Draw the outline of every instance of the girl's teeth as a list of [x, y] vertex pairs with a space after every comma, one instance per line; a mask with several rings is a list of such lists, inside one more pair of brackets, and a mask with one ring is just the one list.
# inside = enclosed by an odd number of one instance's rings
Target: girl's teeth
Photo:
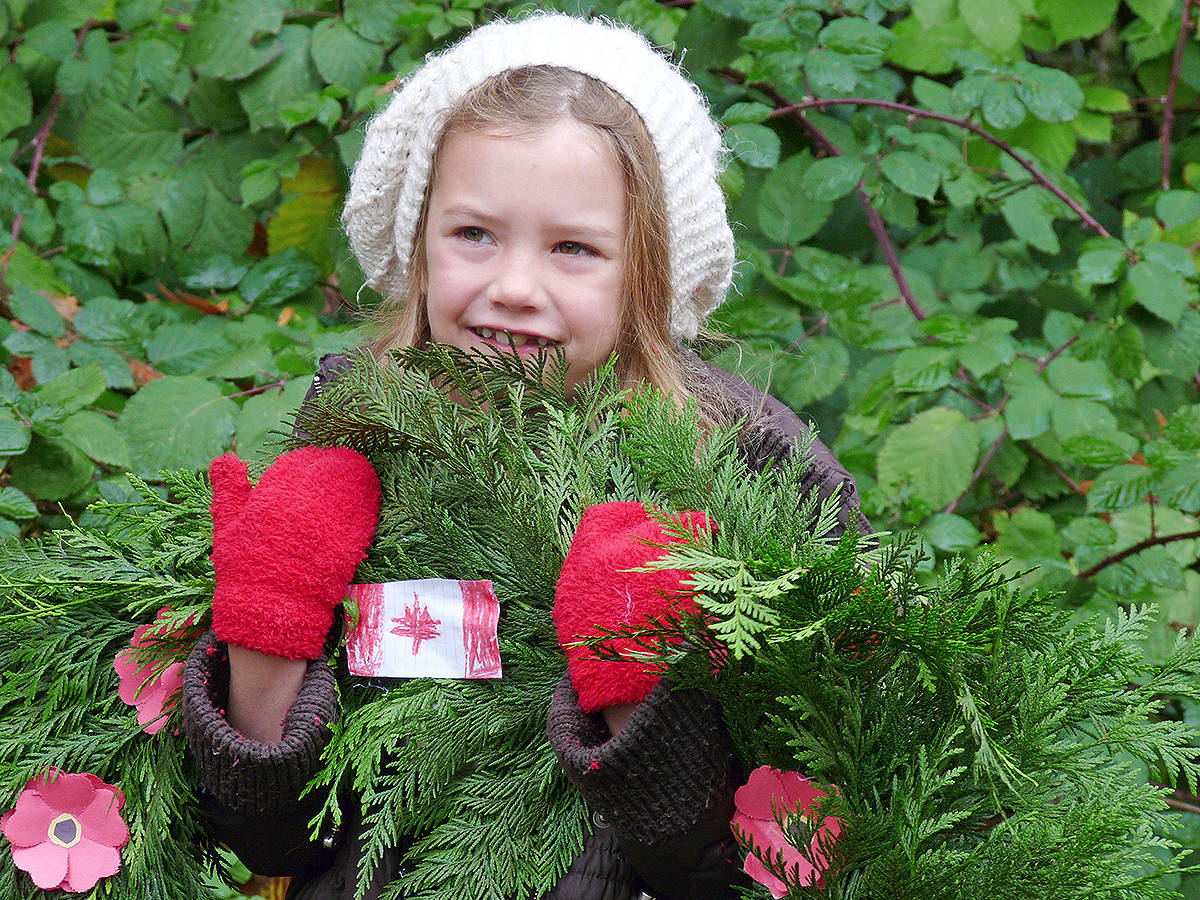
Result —
[[549, 343], [549, 339], [542, 337], [537, 338], [537, 342], [540, 347], [545, 347]]
[[539, 347], [545, 347], [554, 343], [551, 339], [544, 337], [534, 337], [523, 334], [514, 334], [487, 328], [480, 327], [472, 329], [476, 334], [485, 339], [491, 339], [495, 338], [506, 343], [510, 338], [513, 346], [519, 347], [535, 341]]
[[496, 332], [494, 330], [486, 328], [477, 328], [475, 330], [477, 334], [486, 339], [490, 339], [494, 336]]

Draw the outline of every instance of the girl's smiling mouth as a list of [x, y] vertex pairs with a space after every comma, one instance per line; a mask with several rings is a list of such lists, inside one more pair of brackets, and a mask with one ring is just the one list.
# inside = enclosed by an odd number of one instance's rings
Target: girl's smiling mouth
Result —
[[495, 345], [507, 348], [511, 340], [511, 345], [518, 348], [527, 347], [531, 349], [535, 346], [541, 348], [557, 345], [558, 342], [546, 337], [485, 327], [470, 327], [470, 331], [479, 337]]

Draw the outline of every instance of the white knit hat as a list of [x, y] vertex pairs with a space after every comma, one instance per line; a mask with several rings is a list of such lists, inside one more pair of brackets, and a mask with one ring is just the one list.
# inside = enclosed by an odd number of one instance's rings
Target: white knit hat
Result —
[[629, 102], [642, 118], [656, 150], [666, 199], [672, 291], [671, 334], [675, 340], [692, 338], [707, 315], [724, 300], [731, 282], [734, 252], [723, 196], [717, 180], [723, 151], [722, 138], [700, 91], [633, 29], [603, 20], [587, 21], [560, 14], [539, 14], [514, 22], [500, 20], [479, 28], [440, 54], [428, 56], [424, 65], [406, 80], [385, 109], [369, 123], [361, 155], [353, 171], [342, 220], [369, 285], [390, 296], [401, 292], [431, 168], [432, 156], [447, 119], [464, 95], [491, 77], [518, 67], [544, 65], [570, 69], [602, 81]]

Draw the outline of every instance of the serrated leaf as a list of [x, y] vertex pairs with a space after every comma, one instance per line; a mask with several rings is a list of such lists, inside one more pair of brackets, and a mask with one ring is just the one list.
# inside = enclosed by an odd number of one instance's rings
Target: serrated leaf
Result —
[[1087, 507], [1089, 512], [1115, 512], [1142, 503], [1154, 489], [1154, 472], [1142, 466], [1129, 464], [1116, 466], [1101, 473], [1095, 480], [1087, 493]]
[[71, 343], [68, 352], [71, 362], [78, 367], [98, 366], [102, 372], [108, 388], [117, 390], [132, 389], [134, 385], [128, 361], [114, 349], [93, 343], [85, 339], [77, 339]]
[[757, 209], [758, 224], [764, 235], [784, 246], [795, 245], [808, 239], [818, 232], [833, 210], [830, 204], [805, 198], [802, 186], [804, 174], [814, 162], [808, 151], [802, 151], [789, 157], [767, 174], [759, 194]]
[[1062, 533], [1065, 540], [1073, 547], [1085, 546], [1094, 547], [1107, 547], [1113, 544], [1117, 539], [1117, 534], [1110, 524], [1099, 518], [1092, 516], [1079, 516], [1072, 519]]
[[915, 416], [911, 421], [892, 430], [888, 435], [877, 457], [878, 484], [890, 498], [900, 501], [911, 498], [923, 501], [933, 508], [945, 507], [967, 489], [975, 466], [978, 442], [976, 430], [961, 412], [944, 407], [934, 407]]
[[1083, 106], [1084, 98], [1083, 92], [1074, 78], [1064, 71], [1037, 66], [1031, 63], [1019, 62], [1012, 68], [1018, 80], [1017, 95], [1034, 116], [1045, 122], [1058, 123], [1071, 121]]
[[1115, 282], [1125, 270], [1127, 259], [1125, 252], [1119, 249], [1098, 249], [1085, 252], [1078, 259], [1077, 268], [1080, 278], [1085, 284], [1109, 284]]
[[769, 118], [772, 108], [766, 104], [758, 102], [737, 102], [729, 106], [720, 116], [720, 122], [726, 126], [741, 124], [748, 124], [765, 122]]
[[0, 67], [0, 138], [4, 137], [14, 130], [32, 122], [32, 95], [24, 74], [20, 67], [12, 64]]
[[1168, 421], [1164, 431], [1164, 436], [1176, 447], [1183, 450], [1195, 450], [1200, 451], [1200, 405], [1183, 406], [1176, 410]]
[[287, 248], [255, 263], [240, 284], [239, 291], [249, 303], [264, 306], [278, 304], [313, 286], [321, 276], [321, 272], [311, 259], [295, 248]]
[[1126, 0], [1127, 5], [1138, 15], [1144, 19], [1156, 30], [1160, 29], [1176, 6], [1174, 0]]
[[1026, 119], [1026, 106], [1020, 99], [1017, 85], [1007, 80], [988, 81], [981, 92], [979, 105], [985, 121], [994, 127], [1007, 130], [1018, 126]]
[[895, 387], [900, 391], [922, 393], [934, 391], [950, 383], [954, 376], [957, 354], [954, 348], [923, 346], [903, 350], [896, 357], [892, 370]]
[[1019, 371], [1011, 374], [1005, 379], [1005, 386], [1011, 397], [1004, 409], [1004, 419], [1012, 437], [1017, 440], [1031, 439], [1049, 430], [1051, 409], [1058, 398], [1041, 377], [1031, 371]]
[[263, 68], [284, 51], [284, 47], [272, 37], [279, 34], [283, 26], [283, 13], [290, 7], [286, 0], [217, 0], [201, 5], [197, 10], [194, 23], [189, 31], [184, 58], [201, 75], [229, 80], [241, 79]]
[[383, 68], [384, 46], [366, 39], [356, 32], [342, 19], [332, 18], [318, 23], [312, 30], [311, 53], [318, 72], [328, 83], [343, 86], [353, 91], [365, 84], [368, 77]]
[[889, 30], [866, 19], [853, 16], [846, 16], [832, 19], [817, 35], [820, 45], [842, 53], [880, 58], [889, 50], [893, 42], [893, 36]]
[[410, 0], [344, 0], [344, 14], [346, 23], [361, 36], [368, 40], [380, 43], [392, 43], [403, 34], [399, 22], [400, 15], [411, 5]]
[[90, 480], [95, 469], [91, 461], [77, 448], [69, 442], [34, 434], [27, 451], [9, 462], [10, 484], [39, 499], [53, 501], [64, 500], [82, 489]]
[[1190, 297], [1186, 282], [1182, 276], [1157, 263], [1150, 261], [1143, 261], [1129, 267], [1126, 278], [1126, 283], [1135, 301], [1155, 315], [1171, 324], [1177, 324], [1188, 305]]
[[227, 180], [224, 186], [215, 181], [208, 162], [195, 156], [176, 169], [163, 184], [161, 210], [174, 253], [181, 256], [188, 252], [203, 255], [216, 252], [241, 251], [248, 247], [252, 238], [255, 214], [230, 198], [225, 191], [237, 188]]
[[1179, 510], [1194, 512], [1200, 512], [1200, 460], [1192, 460], [1173, 467], [1162, 475], [1159, 484], [1159, 499], [1164, 505]]
[[1015, 357], [1017, 350], [1016, 342], [1008, 334], [993, 334], [975, 341], [963, 344], [957, 348], [958, 360], [969, 372], [978, 377], [989, 374], [999, 367], [1010, 363]]
[[1062, 440], [1062, 448], [1067, 457], [1080, 465], [1109, 466], [1127, 461], [1137, 451], [1139, 444], [1136, 438], [1115, 429], [1105, 429], [1101, 431], [1083, 432], [1072, 435]]
[[180, 274], [185, 286], [194, 290], [226, 290], [235, 287], [251, 268], [252, 261], [244, 257], [235, 258], [226, 252], [220, 252], [197, 257], [189, 254], [180, 261]]
[[1024, 563], [1044, 564], [1049, 563], [1061, 564], [1061, 544], [1057, 524], [1049, 515], [1031, 508], [1022, 508], [1010, 516], [1002, 513], [996, 516], [995, 523], [998, 534], [996, 545], [999, 551]]
[[159, 371], [167, 375], [187, 375], [232, 352], [234, 347], [222, 334], [220, 323], [207, 321], [198, 326], [194, 324], [171, 324], [158, 329], [144, 341], [148, 361]]
[[932, 200], [939, 184], [940, 174], [938, 167], [924, 157], [912, 152], [900, 150], [892, 152], [882, 157], [880, 165], [883, 175], [896, 186], [907, 194]]
[[959, 14], [978, 42], [990, 50], [1003, 53], [1017, 43], [1021, 30], [1022, 12], [1019, 6], [1012, 0], [958, 0]]
[[10, 519], [19, 520], [25, 520], [34, 518], [39, 514], [36, 505], [30, 497], [21, 491], [11, 487], [5, 487], [0, 490], [0, 516]]
[[858, 82], [858, 71], [849, 57], [830, 49], [816, 49], [806, 54], [804, 64], [805, 74], [814, 91], [824, 94], [843, 94], [851, 92]]
[[1048, 20], [1056, 42], [1060, 44], [1068, 41], [1093, 37], [1108, 28], [1113, 21], [1118, 5], [1118, 0], [1038, 0], [1038, 10], [1042, 17]]
[[272, 389], [247, 399], [237, 417], [235, 437], [235, 448], [240, 457], [247, 460], [260, 459], [267, 461], [266, 457], [278, 453], [279, 432], [289, 432], [295, 411], [305, 396], [310, 382], [305, 377], [292, 378], [283, 390]]
[[71, 442], [90, 458], [103, 464], [124, 468], [128, 468], [131, 463], [130, 451], [126, 441], [118, 431], [114, 421], [101, 413], [90, 410], [82, 410], [67, 418], [61, 425], [61, 436]]
[[342, 192], [332, 160], [325, 157], [309, 156], [302, 160], [296, 177], [284, 180], [281, 187], [286, 198], [268, 225], [268, 251], [274, 255], [292, 247], [302, 251], [307, 258], [317, 261], [321, 270], [326, 273], [334, 267], [330, 252], [329, 233], [338, 229], [336, 217], [342, 198]]
[[1106, 366], [1098, 360], [1083, 361], [1064, 355], [1056, 358], [1045, 369], [1047, 381], [1052, 388], [1064, 397], [1080, 397], [1101, 400], [1110, 400], [1112, 396], [1111, 378]]
[[201, 469], [228, 448], [234, 429], [237, 405], [222, 395], [215, 384], [191, 376], [168, 376], [150, 382], [130, 398], [118, 421], [118, 431], [130, 447], [133, 471], [154, 479], [160, 469]]
[[862, 160], [841, 156], [818, 159], [807, 170], [802, 177], [801, 183], [804, 193], [811, 199], [824, 202], [830, 202], [851, 193], [862, 178], [865, 166]]
[[0, 455], [7, 456], [14, 456], [25, 452], [29, 445], [32, 437], [32, 433], [28, 425], [9, 417], [6, 412], [0, 411]]
[[771, 168], [779, 162], [781, 150], [781, 141], [776, 132], [767, 126], [759, 124], [739, 124], [727, 129], [724, 136], [725, 143], [732, 151], [735, 157], [753, 168]]
[[60, 337], [65, 331], [66, 323], [50, 301], [41, 293], [21, 284], [16, 284], [9, 299], [9, 304], [13, 317], [38, 332], [52, 339]]
[[280, 124], [279, 108], [290, 101], [309, 93], [319, 91], [324, 85], [310, 55], [311, 30], [303, 25], [289, 25], [282, 26], [278, 39], [283, 49], [275, 59], [244, 82], [238, 89], [239, 98], [249, 120], [252, 132]]
[[159, 167], [164, 168], [179, 159], [183, 152], [183, 144], [178, 115], [165, 103], [153, 97], [131, 110], [111, 99], [105, 98], [89, 106], [77, 133], [76, 142], [80, 151], [92, 165], [122, 171]]
[[1060, 250], [1059, 240], [1053, 226], [1055, 216], [1048, 211], [1043, 198], [1039, 194], [1040, 189], [1030, 187], [1011, 195], [1001, 203], [1001, 211], [1006, 222], [1019, 239], [1037, 249], [1049, 254], [1057, 254]]
[[98, 365], [89, 365], [84, 367], [71, 369], [49, 382], [39, 385], [34, 391], [34, 395], [41, 404], [57, 407], [72, 413], [92, 403], [106, 389], [107, 383], [103, 372]]
[[920, 532], [934, 547], [947, 552], [957, 553], [972, 549], [982, 541], [983, 535], [970, 521], [958, 515], [952, 514], [938, 513], [921, 525]]

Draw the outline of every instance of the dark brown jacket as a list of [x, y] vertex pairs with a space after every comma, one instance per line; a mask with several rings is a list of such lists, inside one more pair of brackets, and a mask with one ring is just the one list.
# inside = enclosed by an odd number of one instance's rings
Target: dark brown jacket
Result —
[[[615, 738], [597, 717], [583, 713], [565, 676], [546, 715], [549, 740], [567, 775], [589, 804], [594, 826], [579, 857], [544, 900], [633, 900], [644, 893], [661, 900], [702, 900], [735, 897], [732, 884], [741, 879], [736, 845], [729, 830], [733, 792], [742, 778], [714, 702], [697, 691], [673, 691], [661, 681]], [[324, 658], [310, 663], [302, 691], [286, 716], [282, 741], [266, 745], [243, 738], [223, 718], [229, 668], [223, 645], [210, 632], [197, 644], [185, 668], [183, 695], [184, 726], [213, 833], [258, 875], [293, 875], [288, 900], [352, 900], [361, 848], [357, 802], [343, 804], [347, 817], [340, 828], [311, 838], [308, 825], [319, 807], [319, 798], [296, 799], [320, 767], [320, 753], [330, 737], [328, 727], [339, 715], [332, 671]], [[722, 394], [750, 421], [738, 446], [756, 470], [787, 457], [808, 429], [791, 410], [731, 375], [705, 365], [698, 370], [703, 389]], [[814, 442], [805, 488], [825, 498], [839, 492], [839, 533], [853, 523], [864, 535], [872, 531], [859, 512], [854, 482], [822, 443]], [[375, 900], [386, 884], [402, 876], [403, 845], [385, 853], [365, 898]], [[336, 376], [346, 358], [334, 356], [324, 358], [313, 391]]]

